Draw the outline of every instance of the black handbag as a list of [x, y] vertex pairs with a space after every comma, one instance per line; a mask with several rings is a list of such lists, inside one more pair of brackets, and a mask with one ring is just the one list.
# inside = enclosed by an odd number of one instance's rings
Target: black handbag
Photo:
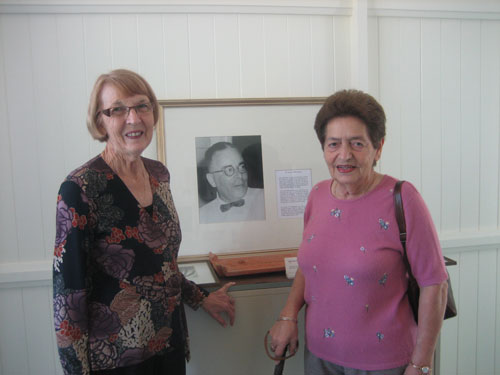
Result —
[[[408, 274], [408, 288], [407, 292], [409, 301], [415, 320], [418, 325], [418, 309], [419, 305], [420, 289], [416, 280], [411, 270], [406, 251], [406, 226], [403, 205], [401, 194], [401, 188], [404, 181], [398, 181], [395, 186], [394, 191], [394, 199], [396, 215], [400, 234], [400, 240], [402, 244], [404, 252], [403, 255], [403, 260], [406, 266]], [[444, 319], [455, 317], [457, 314], [457, 310], [454, 298], [449, 275], [447, 280], [448, 286], [446, 309], [444, 315]], [[456, 264], [456, 262], [444, 256], [446, 264]]]

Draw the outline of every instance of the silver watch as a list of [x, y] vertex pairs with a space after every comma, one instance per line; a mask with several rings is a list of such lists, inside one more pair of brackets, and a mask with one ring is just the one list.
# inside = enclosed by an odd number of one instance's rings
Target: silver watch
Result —
[[418, 370], [419, 370], [420, 374], [423, 375], [430, 375], [432, 371], [432, 368], [429, 366], [418, 366], [411, 362], [409, 364], [414, 368]]

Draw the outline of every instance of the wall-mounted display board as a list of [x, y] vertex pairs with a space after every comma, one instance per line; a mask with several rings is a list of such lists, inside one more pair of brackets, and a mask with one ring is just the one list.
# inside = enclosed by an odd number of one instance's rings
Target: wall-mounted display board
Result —
[[329, 177], [320, 144], [313, 129], [315, 117], [325, 98], [306, 98], [226, 99], [194, 100], [160, 100], [162, 109], [157, 131], [157, 141], [158, 159], [168, 167], [171, 177], [171, 189], [180, 220], [182, 232], [182, 244], [179, 256], [204, 255], [210, 253], [227, 253], [294, 248], [298, 247], [301, 239], [303, 220], [297, 216], [286, 218], [279, 214], [276, 176], [283, 176], [283, 171], [290, 171], [292, 186], [294, 171], [310, 172], [312, 184]]

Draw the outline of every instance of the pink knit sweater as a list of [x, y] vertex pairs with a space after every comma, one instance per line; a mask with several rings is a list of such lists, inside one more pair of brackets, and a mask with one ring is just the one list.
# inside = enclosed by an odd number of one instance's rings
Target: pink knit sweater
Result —
[[[305, 278], [306, 324], [306, 336], [308, 349], [318, 357], [339, 365], [365, 370], [378, 370], [399, 367], [409, 362], [415, 343], [417, 327], [413, 319], [406, 295], [407, 283], [393, 201], [393, 190], [396, 180], [386, 175], [374, 190], [355, 200], [338, 200], [330, 194], [331, 180], [320, 181], [311, 191], [304, 216], [304, 233], [298, 256], [300, 269]], [[421, 287], [442, 283], [447, 277], [438, 237], [430, 214], [422, 198], [412, 184], [404, 183], [402, 193], [408, 232], [407, 249], [413, 272]]]

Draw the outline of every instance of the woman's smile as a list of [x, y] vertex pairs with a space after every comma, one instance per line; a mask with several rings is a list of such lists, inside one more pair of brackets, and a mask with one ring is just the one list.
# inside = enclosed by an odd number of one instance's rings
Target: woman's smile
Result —
[[336, 167], [339, 172], [342, 173], [349, 173], [355, 170], [356, 166], [350, 165], [337, 165]]

